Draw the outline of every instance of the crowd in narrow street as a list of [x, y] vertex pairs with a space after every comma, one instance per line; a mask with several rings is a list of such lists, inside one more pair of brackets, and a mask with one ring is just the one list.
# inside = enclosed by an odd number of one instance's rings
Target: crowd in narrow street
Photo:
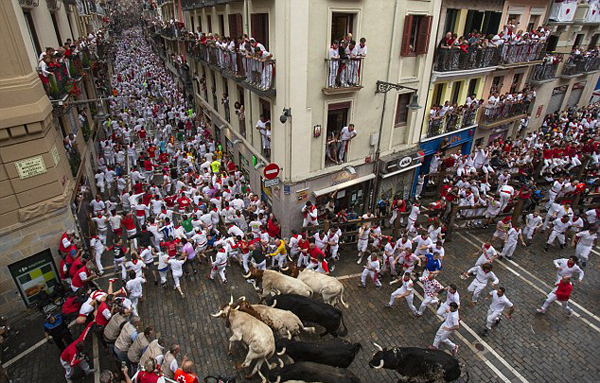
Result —
[[[461, 326], [460, 312], [476, 305], [489, 305], [481, 336], [491, 336], [501, 318], [511, 319], [514, 315], [542, 315], [552, 310], [551, 303], [559, 301], [568, 317], [574, 315], [568, 301], [594, 260], [589, 257], [597, 241], [600, 209], [581, 210], [578, 205], [597, 190], [600, 161], [600, 141], [598, 135], [598, 104], [549, 115], [539, 129], [531, 129], [515, 139], [499, 139], [468, 154], [438, 152], [418, 182], [415, 199], [405, 200], [396, 195], [391, 201], [380, 201], [380, 210], [362, 215], [336, 208], [333, 200], [323, 207], [308, 202], [296, 213], [303, 216], [303, 225], [284, 237], [279, 221], [288, 217], [276, 217], [249, 184], [243, 171], [213, 137], [204, 115], [193, 108], [137, 28], [128, 30], [115, 40], [116, 53], [109, 118], [102, 125], [103, 132], [94, 181], [98, 192], [89, 203], [93, 233], [88, 254], [75, 229], [65, 233], [58, 245], [62, 258], [59, 272], [68, 289], [61, 312], [48, 316], [45, 333], [61, 350], [60, 362], [70, 383], [76, 367], [93, 372], [86, 359], [86, 338], [97, 336], [103, 351], [119, 362], [126, 382], [137, 373], [138, 382], [156, 382], [160, 374], [179, 382], [198, 382], [194, 362], [180, 354], [179, 341], [154, 328], [141, 326], [143, 316], [151, 316], [153, 308], [143, 302], [147, 289], [176, 289], [184, 306], [190, 294], [182, 288], [181, 279], [206, 273], [201, 283], [227, 284], [230, 273], [241, 273], [259, 291], [269, 270], [288, 275], [290, 269], [304, 269], [334, 277], [336, 264], [350, 259], [364, 266], [359, 283], [360, 288], [381, 288], [384, 282], [398, 285], [383, 310], [403, 310], [402, 299], [416, 318], [426, 315], [430, 305], [440, 318], [439, 330], [430, 332], [432, 350], [443, 349], [455, 356], [460, 352], [453, 336]], [[495, 275], [495, 260], [518, 258], [520, 251], [542, 236], [556, 271], [556, 284], [540, 307], [524, 307], [511, 301], [511, 287]], [[471, 279], [468, 289], [460, 292], [455, 283], [444, 285], [437, 279], [445, 272], [445, 242], [448, 225], [456, 220], [456, 227], [496, 229], [478, 252], [477, 263], [460, 275], [445, 275], [445, 280]], [[74, 341], [67, 324], [73, 320], [84, 329]], [[432, 201], [422, 196], [423, 190], [439, 187], [441, 191]], [[340, 250], [346, 242], [356, 242], [356, 257]], [[424, 299], [418, 308], [413, 301], [417, 285], [422, 288]], [[96, 280], [109, 273], [108, 290], [99, 289]], [[115, 370], [101, 372], [102, 383], [116, 379]], [[521, 203], [521, 216], [516, 219], [509, 213]], [[355, 218], [357, 231], [344, 225]], [[389, 235], [395, 225], [402, 230], [397, 236]], [[328, 221], [328, 231], [321, 225]]]

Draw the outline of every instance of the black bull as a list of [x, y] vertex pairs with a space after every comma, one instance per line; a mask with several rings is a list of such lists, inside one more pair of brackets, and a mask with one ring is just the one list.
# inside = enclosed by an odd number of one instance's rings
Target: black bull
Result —
[[269, 373], [269, 380], [272, 382], [285, 382], [291, 380], [297, 381], [312, 382], [341, 383], [362, 383], [362, 381], [351, 372], [345, 369], [309, 362], [299, 362], [293, 364], [285, 365], [283, 368], [274, 370]]
[[[316, 301], [306, 297], [295, 294], [281, 294], [274, 296], [269, 296], [265, 298], [265, 303], [280, 309], [291, 311], [296, 315], [304, 322], [311, 322], [322, 326], [327, 330], [320, 336], [323, 337], [329, 333], [335, 337], [347, 335], [348, 330], [343, 321], [342, 311], [328, 304]], [[341, 324], [343, 329], [338, 332]]]
[[346, 368], [350, 365], [361, 348], [361, 343], [350, 343], [339, 338], [335, 338], [324, 342], [316, 343], [306, 342], [284, 339], [278, 339], [276, 342], [278, 351], [285, 349], [285, 355], [297, 362], [305, 361], [318, 363], [336, 367]]
[[[450, 382], [460, 379], [461, 373], [461, 368], [458, 360], [454, 357], [442, 351], [410, 347], [400, 347], [391, 349], [383, 349], [377, 352], [369, 363], [370, 367], [376, 369], [383, 368], [396, 370], [402, 377], [401, 382], [409, 382], [416, 381], [426, 383], [441, 382], [439, 381]], [[470, 378], [467, 372], [467, 383]]]

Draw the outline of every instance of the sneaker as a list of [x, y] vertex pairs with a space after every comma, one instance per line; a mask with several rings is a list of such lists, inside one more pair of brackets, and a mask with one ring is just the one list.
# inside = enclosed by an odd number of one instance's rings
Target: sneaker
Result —
[[117, 278], [110, 278], [109, 281], [109, 283], [113, 283], [117, 281], [119, 279]]
[[481, 335], [485, 337], [486, 336], [487, 336], [489, 331], [487, 330], [489, 329], [485, 328], [482, 333]]
[[356, 261], [357, 264], [361, 264], [362, 260], [362, 258], [363, 257], [359, 258], [357, 262]]
[[87, 376], [97, 371], [96, 370], [95, 368], [94, 368], [90, 368], [92, 369], [87, 369], [89, 370], [85, 371], [86, 376]]
[[386, 308], [392, 308], [393, 306], [394, 305], [388, 303], [383, 306]]
[[226, 279], [224, 282], [223, 280], [223, 284], [227, 284], [228, 283]]
[[571, 311], [569, 311], [566, 313], [567, 317], [571, 317], [575, 314], [574, 313], [571, 309]]
[[565, 245], [564, 244], [560, 244], [560, 248], [561, 250], [564, 249]]
[[548, 246], [545, 246], [544, 248], [544, 252], [546, 252], [547, 254], [548, 250]]
[[585, 268], [587, 266], [587, 262], [586, 261], [582, 261], [581, 263], [581, 267]]
[[434, 350], [438, 350], [438, 348], [432, 345], [430, 345], [429, 344], [428, 349]]
[[541, 308], [538, 308], [536, 311], [541, 314], [544, 314], [545, 312], [545, 310]]
[[423, 316], [423, 314], [418, 312], [416, 312], [415, 314], [414, 312], [414, 316], [417, 318], [421, 318], [419, 317]]
[[66, 382], [69, 383], [73, 383], [73, 380], [69, 378], [66, 378]]
[[183, 293], [181, 293], [181, 298], [185, 298], [185, 294]]
[[364, 288], [366, 288], [366, 285], [360, 284], [358, 284], [357, 287]]
[[455, 346], [451, 353], [452, 353], [453, 356], [456, 356], [458, 352], [459, 347], [460, 346], [456, 345]]
[[382, 285], [378, 285], [380, 286], [376, 286], [376, 290], [377, 288], [378, 290], [382, 288]]

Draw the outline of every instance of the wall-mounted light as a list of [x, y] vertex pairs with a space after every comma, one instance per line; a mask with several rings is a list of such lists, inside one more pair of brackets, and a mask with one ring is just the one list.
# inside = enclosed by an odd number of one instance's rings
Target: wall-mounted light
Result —
[[283, 111], [282, 115], [280, 117], [280, 121], [282, 124], [286, 123], [288, 118], [293, 116], [292, 115], [291, 112], [291, 108], [284, 108]]

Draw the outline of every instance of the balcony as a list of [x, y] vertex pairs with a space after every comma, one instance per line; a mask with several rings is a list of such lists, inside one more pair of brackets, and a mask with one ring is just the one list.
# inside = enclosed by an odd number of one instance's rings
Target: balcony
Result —
[[67, 63], [63, 62], [55, 66], [48, 65], [48, 70], [49, 74], [47, 77], [43, 75], [42, 71], [38, 69], [38, 73], [42, 82], [46, 92], [51, 101], [63, 101], [69, 96], [69, 92], [73, 85], [73, 80], [69, 76]]
[[214, 46], [197, 43], [188, 40], [187, 45], [187, 53], [195, 60], [207, 64], [214, 69], [220, 72], [225, 76], [240, 82], [242, 86], [263, 96], [275, 96], [275, 60], [269, 59], [262, 59], [250, 56], [245, 57], [237, 52], [232, 52], [228, 50], [223, 50]]
[[442, 117], [431, 117], [429, 119], [426, 137], [429, 138], [456, 131], [476, 125], [478, 108], [473, 109], [466, 109], [452, 113], [448, 113]]
[[576, 12], [578, 0], [569, 0], [567, 1], [554, 1], [551, 8], [549, 18], [550, 21], [558, 23], [568, 23], [573, 21]]
[[563, 54], [552, 54], [551, 56], [547, 56], [544, 60], [544, 63], [534, 66], [532, 70], [531, 80], [532, 84], [537, 85], [550, 81], [556, 77], [557, 70], [559, 66], [563, 59]]
[[540, 60], [545, 56], [545, 45], [538, 43], [526, 43], [521, 45], [513, 45], [507, 44], [497, 47], [487, 47], [481, 48], [472, 46], [465, 49], [453, 48], [440, 48], [436, 50], [436, 56], [434, 66], [436, 72], [443, 72], [466, 71], [470, 74], [475, 70], [479, 73], [490, 71], [497, 66], [513, 66]]
[[496, 125], [509, 122], [518, 118], [524, 115], [528, 112], [531, 101], [505, 101], [496, 105], [488, 104], [484, 107], [484, 113], [482, 119], [482, 124], [487, 126]]
[[350, 58], [342, 60], [335, 60], [325, 59], [327, 67], [327, 74], [326, 85], [322, 90], [324, 94], [328, 95], [355, 92], [363, 88], [362, 83], [362, 78], [364, 58]]
[[242, 1], [240, 0], [181, 0], [182, 10], [187, 11], [199, 8], [216, 6], [218, 5]]
[[575, 56], [569, 56], [563, 67], [561, 74], [561, 77], [566, 79], [571, 78], [582, 75], [587, 73], [596, 71], [600, 69], [600, 57], [585, 57], [582, 55]]

